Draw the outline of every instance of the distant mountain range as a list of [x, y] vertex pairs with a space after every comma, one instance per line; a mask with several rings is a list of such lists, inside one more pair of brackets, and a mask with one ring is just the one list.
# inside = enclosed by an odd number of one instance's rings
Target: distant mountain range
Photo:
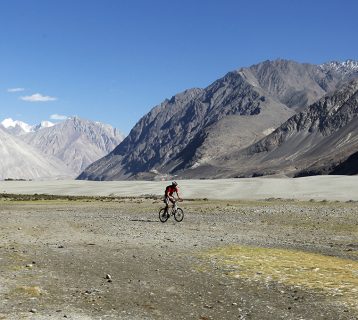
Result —
[[112, 151], [123, 139], [124, 135], [116, 129], [108, 125], [103, 124], [99, 122], [94, 122], [76, 117], [72, 117], [62, 122], [50, 127], [39, 130], [20, 136], [23, 141], [39, 150], [44, 154], [54, 156], [62, 161], [74, 172], [78, 174], [86, 168], [90, 164]]
[[0, 124], [8, 132], [18, 136], [32, 132], [35, 132], [48, 127], [54, 126], [55, 124], [49, 121], [43, 121], [39, 124], [32, 126], [22, 121], [16, 120], [10, 119], [12, 118], [8, 118], [3, 120]]
[[53, 157], [49, 157], [42, 154], [37, 150], [19, 139], [10, 133], [6, 132], [4, 128], [0, 126], [0, 180], [7, 179], [40, 179], [63, 178], [73, 177], [74, 173], [69, 170], [64, 163]]
[[62, 122], [54, 124], [48, 121], [43, 121], [38, 125], [32, 126], [20, 121], [10, 119], [6, 119], [1, 122], [0, 129], [0, 155], [1, 159], [0, 172], [0, 179], [38, 179], [61, 178], [74, 178], [84, 169], [90, 164], [112, 151], [123, 139], [124, 135], [117, 130], [108, 125], [79, 118], [80, 117], [72, 117]]
[[353, 154], [357, 152], [355, 126], [357, 120], [356, 83], [358, 76], [358, 62], [351, 60], [343, 62], [331, 62], [320, 65], [304, 64], [286, 60], [262, 61], [262, 63], [230, 72], [204, 89], [189, 89], [164, 101], [139, 120], [130, 133], [112, 152], [95, 162], [82, 172], [78, 179], [103, 180], [181, 178], [210, 178], [252, 176], [272, 174], [284, 174], [292, 176], [319, 173], [334, 172], [334, 168], [344, 163]]

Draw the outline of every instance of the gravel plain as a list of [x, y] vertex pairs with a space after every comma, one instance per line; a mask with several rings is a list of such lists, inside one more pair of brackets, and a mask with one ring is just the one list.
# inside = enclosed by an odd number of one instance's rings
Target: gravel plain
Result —
[[50, 200], [39, 197], [24, 198], [4, 196], [0, 199], [0, 319], [199, 319], [358, 319], [358, 202], [300, 201], [271, 199], [266, 201], [198, 200], [186, 201], [180, 204], [185, 212], [184, 220], [178, 224], [172, 217], [164, 224], [159, 221], [158, 212], [163, 203], [155, 197], [137, 198], [54, 198]]

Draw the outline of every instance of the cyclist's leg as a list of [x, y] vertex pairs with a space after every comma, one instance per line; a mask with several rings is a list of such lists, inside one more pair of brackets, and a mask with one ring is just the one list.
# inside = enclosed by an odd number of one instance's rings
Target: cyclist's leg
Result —
[[167, 197], [166, 196], [164, 201], [166, 205], [165, 210], [167, 214], [169, 210], [169, 200], [171, 200]]
[[169, 199], [172, 204], [172, 207], [175, 212], [176, 208], [176, 200], [173, 198], [171, 198]]

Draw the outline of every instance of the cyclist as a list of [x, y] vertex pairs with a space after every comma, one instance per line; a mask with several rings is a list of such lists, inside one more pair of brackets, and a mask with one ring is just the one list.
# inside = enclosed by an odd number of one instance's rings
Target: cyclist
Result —
[[173, 181], [171, 185], [167, 186], [165, 190], [164, 201], [166, 205], [166, 212], [168, 212], [168, 210], [170, 202], [175, 206], [175, 203], [176, 201], [173, 195], [175, 192], [179, 200], [182, 200], [179, 195], [179, 191], [177, 182], [175, 181]]

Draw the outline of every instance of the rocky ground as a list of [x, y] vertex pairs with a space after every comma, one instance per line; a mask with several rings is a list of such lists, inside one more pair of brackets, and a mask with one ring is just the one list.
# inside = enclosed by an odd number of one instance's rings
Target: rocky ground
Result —
[[262, 201], [213, 201], [197, 200], [180, 203], [185, 212], [184, 220], [178, 224], [172, 217], [164, 224], [159, 221], [157, 211], [163, 204], [155, 198], [102, 199], [68, 198], [46, 200], [26, 198], [0, 197], [0, 319], [199, 319], [358, 319], [358, 202], [307, 202], [272, 200]]

